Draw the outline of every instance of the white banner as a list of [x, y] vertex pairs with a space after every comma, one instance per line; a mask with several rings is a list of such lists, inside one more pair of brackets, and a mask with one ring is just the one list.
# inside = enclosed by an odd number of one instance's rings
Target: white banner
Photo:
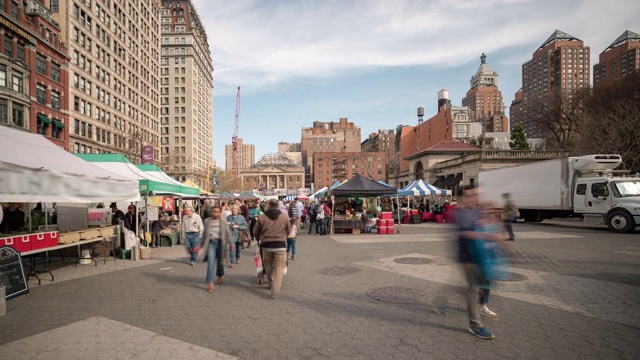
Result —
[[138, 181], [134, 180], [129, 181], [93, 178], [84, 176], [75, 176], [43, 170], [28, 170], [16, 168], [4, 167], [8, 164], [0, 164], [0, 201], [5, 202], [72, 202], [87, 203], [128, 201], [136, 201], [140, 199], [138, 188]]

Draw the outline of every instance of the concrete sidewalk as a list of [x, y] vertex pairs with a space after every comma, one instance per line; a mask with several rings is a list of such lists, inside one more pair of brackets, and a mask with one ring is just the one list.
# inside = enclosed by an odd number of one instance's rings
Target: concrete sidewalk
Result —
[[[433, 312], [432, 300], [440, 294], [456, 294], [462, 290], [455, 262], [455, 240], [441, 227], [415, 227], [380, 243], [379, 237], [359, 235], [320, 236], [303, 234], [298, 239], [296, 260], [290, 260], [281, 298], [275, 301], [268, 299], [269, 291], [255, 282], [254, 248], [244, 250], [237, 268], [225, 268], [224, 283], [212, 294], [206, 293], [205, 265], [188, 266], [185, 252], [181, 247], [162, 249], [148, 262], [115, 261], [131, 267], [93, 275], [93, 265], [67, 269], [88, 275], [33, 288], [31, 293], [8, 301], [6, 316], [0, 318], [0, 359], [73, 359], [72, 347], [83, 358], [181, 359], [214, 358], [272, 359], [445, 359], [458, 358], [517, 359], [598, 358], [609, 359], [640, 358], [640, 329], [633, 319], [640, 311], [636, 295], [640, 289], [638, 257], [615, 251], [634, 251], [637, 241], [624, 235], [612, 234], [604, 241], [598, 232], [580, 231], [558, 227], [543, 229], [517, 224], [515, 231], [531, 233], [510, 244], [515, 254], [513, 270], [526, 278], [500, 287], [492, 295], [490, 306], [500, 317], [485, 320], [485, 325], [497, 335], [496, 341], [482, 341], [468, 333], [465, 306], [456, 300], [446, 317]], [[420, 258], [429, 259], [429, 263], [415, 264]]]

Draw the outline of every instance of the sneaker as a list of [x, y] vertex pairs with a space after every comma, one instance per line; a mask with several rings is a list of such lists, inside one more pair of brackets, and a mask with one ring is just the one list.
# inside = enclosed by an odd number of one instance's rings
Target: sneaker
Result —
[[447, 315], [447, 311], [448, 309], [447, 305], [443, 304], [437, 304], [434, 309], [436, 313], [440, 315], [445, 316]]
[[287, 259], [291, 259], [291, 257], [288, 253], [287, 255]]
[[470, 327], [469, 330], [471, 333], [480, 338], [486, 340], [491, 340], [495, 338], [495, 336], [487, 329], [483, 327]]
[[292, 255], [291, 260], [296, 260], [295, 256], [293, 256]]
[[190, 264], [190, 266], [195, 266], [196, 262], [195, 261], [191, 261]]
[[479, 311], [481, 315], [493, 318], [496, 318], [497, 316], [498, 315], [494, 312], [488, 309], [489, 308], [485, 305], [481, 305], [479, 309]]

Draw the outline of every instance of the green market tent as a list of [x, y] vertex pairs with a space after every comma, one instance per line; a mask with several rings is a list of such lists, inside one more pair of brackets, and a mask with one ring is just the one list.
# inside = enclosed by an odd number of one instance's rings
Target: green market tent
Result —
[[181, 196], [193, 196], [191, 192], [184, 190], [191, 187], [184, 185], [179, 185], [165, 181], [141, 170], [137, 166], [133, 164], [122, 154], [75, 154], [76, 156], [101, 168], [129, 179], [138, 180], [139, 190], [141, 194], [151, 195], [156, 194], [167, 194]]
[[200, 193], [200, 188], [188, 186], [174, 179], [161, 170], [160, 167], [154, 164], [138, 164], [140, 165], [135, 165], [136, 167], [146, 173], [147, 173], [160, 180], [180, 187], [181, 195], [183, 197], [199, 197]]
[[256, 200], [261, 198], [252, 192], [247, 190], [248, 191], [245, 191], [238, 196], [241, 200]]

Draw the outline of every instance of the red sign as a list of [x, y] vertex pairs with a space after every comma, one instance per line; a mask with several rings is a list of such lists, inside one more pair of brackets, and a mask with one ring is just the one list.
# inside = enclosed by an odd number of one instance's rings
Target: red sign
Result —
[[163, 197], [162, 200], [162, 207], [164, 211], [175, 211], [174, 197]]

